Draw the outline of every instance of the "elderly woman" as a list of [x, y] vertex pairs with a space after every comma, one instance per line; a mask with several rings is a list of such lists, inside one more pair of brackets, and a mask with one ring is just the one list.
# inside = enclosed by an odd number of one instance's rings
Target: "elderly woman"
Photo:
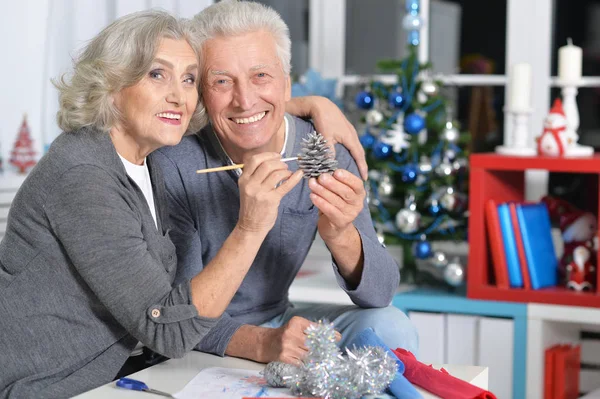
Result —
[[[63, 131], [23, 184], [11, 208], [6, 235], [0, 246], [0, 397], [68, 397], [111, 381], [139, 342], [156, 352], [169, 357], [179, 357], [196, 346], [223, 313], [247, 272], [261, 243], [252, 234], [253, 225], [261, 222], [267, 213], [278, 210], [244, 208], [239, 211], [244, 224], [232, 233], [237, 244], [225, 242], [218, 255], [196, 276], [182, 284], [172, 285], [178, 261], [169, 236], [169, 221], [165, 209], [166, 194], [160, 169], [145, 161], [148, 154], [160, 147], [179, 143], [185, 132], [198, 130], [202, 109], [198, 104], [198, 54], [187, 24], [165, 13], [153, 11], [123, 17], [110, 25], [91, 41], [75, 64], [71, 79], [58, 82], [61, 107], [57, 118]], [[311, 103], [335, 109], [321, 99], [305, 99], [292, 105], [300, 113]], [[270, 193], [274, 201], [283, 197], [292, 186], [291, 178]], [[334, 125], [345, 127], [346, 119], [333, 116]]]

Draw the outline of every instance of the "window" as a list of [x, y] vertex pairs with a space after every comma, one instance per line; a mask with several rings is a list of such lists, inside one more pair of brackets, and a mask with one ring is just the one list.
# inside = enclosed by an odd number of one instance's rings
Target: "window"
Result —
[[[596, 148], [600, 148], [600, 119], [599, 115], [600, 107], [600, 73], [600, 1], [590, 0], [583, 0], [576, 2], [565, 0], [555, 0], [553, 43], [551, 51], [551, 66], [552, 76], [558, 76], [558, 49], [567, 43], [567, 39], [571, 38], [574, 44], [583, 48], [582, 71], [584, 78], [584, 87], [579, 88], [577, 97], [580, 119], [579, 135], [581, 144], [590, 145]], [[551, 100], [560, 96], [560, 88], [552, 88], [551, 93]]]
[[292, 75], [296, 77], [304, 74], [308, 68], [308, 45], [309, 13], [308, 9], [309, 5], [309, 0], [257, 0], [257, 2], [264, 4], [272, 8], [279, 13], [288, 26], [292, 43]]

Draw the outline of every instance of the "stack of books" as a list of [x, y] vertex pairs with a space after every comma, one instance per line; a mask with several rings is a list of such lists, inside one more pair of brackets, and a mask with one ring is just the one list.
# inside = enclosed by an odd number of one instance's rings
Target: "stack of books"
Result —
[[556, 256], [552, 239], [550, 218], [547, 206], [543, 203], [521, 203], [513, 202], [497, 204], [493, 199], [486, 202], [485, 216], [489, 243], [491, 250], [493, 266], [496, 284], [499, 288], [510, 288], [537, 289], [556, 286], [558, 282], [558, 260]]

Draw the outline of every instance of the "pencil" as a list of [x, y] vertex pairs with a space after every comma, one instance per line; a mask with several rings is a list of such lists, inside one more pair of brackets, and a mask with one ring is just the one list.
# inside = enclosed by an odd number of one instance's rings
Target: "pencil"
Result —
[[[245, 164], [233, 164], [235, 165], [230, 165], [219, 167], [205, 169], [201, 169], [196, 171], [197, 174], [201, 174], [214, 172], [230, 170], [235, 169], [243, 169], [244, 165]], [[284, 158], [280, 160], [283, 162], [287, 162], [291, 161], [298, 160], [298, 157], [292, 157], [288, 158]]]

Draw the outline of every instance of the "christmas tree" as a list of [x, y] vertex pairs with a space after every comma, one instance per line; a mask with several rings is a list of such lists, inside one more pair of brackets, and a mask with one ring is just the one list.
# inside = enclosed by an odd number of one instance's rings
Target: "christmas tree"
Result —
[[33, 142], [31, 138], [30, 131], [27, 123], [27, 119], [25, 115], [12, 151], [11, 151], [9, 163], [16, 167], [19, 173], [27, 173], [28, 169], [32, 167], [36, 164], [35, 155], [36, 153], [33, 149]]
[[375, 80], [356, 96], [355, 103], [364, 113], [365, 130], [361, 137], [361, 142], [365, 148], [370, 169], [368, 188], [368, 202], [380, 242], [388, 244], [399, 244], [403, 246], [403, 280], [419, 279], [425, 274], [452, 286], [463, 285], [465, 276], [465, 260], [440, 250], [433, 250], [432, 242], [444, 241], [465, 242], [467, 225], [468, 161], [467, 145], [470, 140], [468, 133], [462, 133], [453, 118], [452, 105], [441, 93], [440, 83], [433, 79], [430, 64], [421, 64], [418, 59], [418, 24], [418, 2], [407, 1], [407, 15], [404, 26], [410, 28], [408, 54], [404, 59], [380, 61], [377, 66], [385, 73], [394, 73], [398, 82], [389, 85]]

